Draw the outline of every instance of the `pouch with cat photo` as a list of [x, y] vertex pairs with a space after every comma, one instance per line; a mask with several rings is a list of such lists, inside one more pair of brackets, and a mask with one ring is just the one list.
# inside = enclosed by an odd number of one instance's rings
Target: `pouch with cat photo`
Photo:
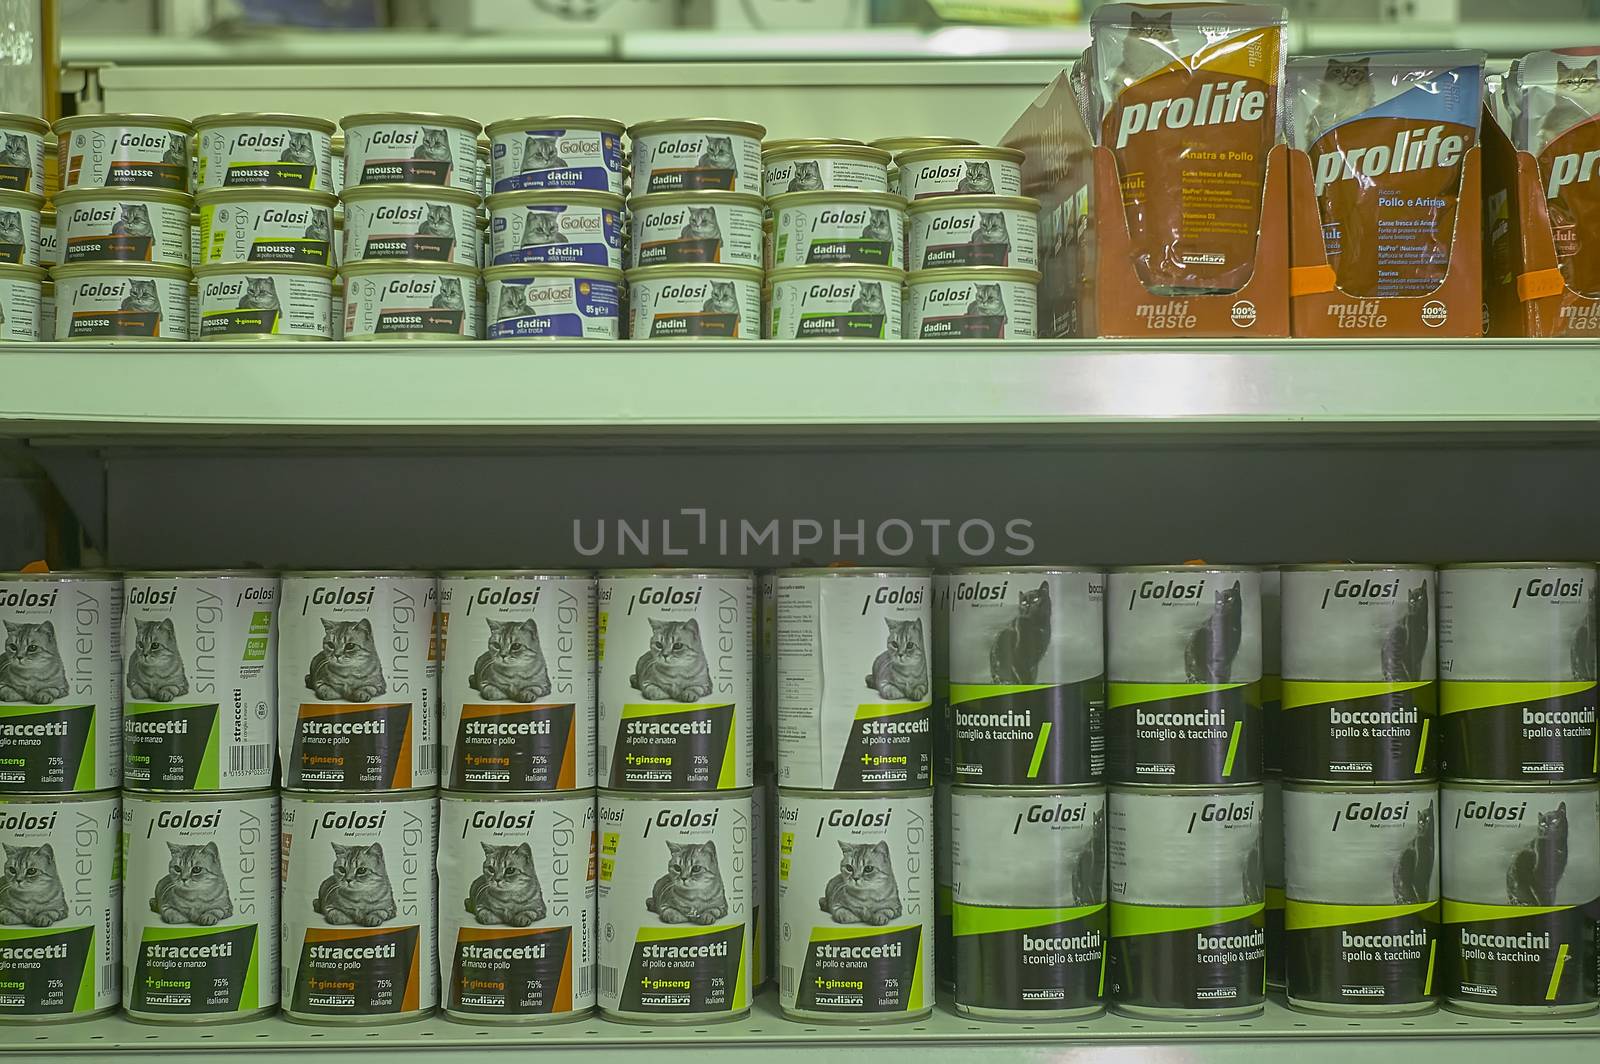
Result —
[[1600, 295], [1600, 188], [1600, 47], [1586, 47], [1533, 53], [1519, 60], [1513, 90], [1518, 102], [1516, 143], [1536, 158], [1547, 201], [1559, 265], [1569, 287], [1589, 297]]
[[1229, 293], [1242, 288], [1254, 274], [1268, 154], [1277, 141], [1285, 33], [1285, 10], [1276, 5], [1114, 3], [1097, 8], [1092, 18], [1092, 91], [1097, 139], [1116, 159], [1135, 269], [1149, 291], [1171, 295]]
[[1449, 274], [1465, 156], [1477, 143], [1482, 106], [1484, 54], [1474, 50], [1380, 52], [1297, 58], [1288, 65], [1288, 126], [1292, 145], [1310, 154], [1326, 255], [1341, 292], [1357, 297], [1418, 297], [1434, 293]]

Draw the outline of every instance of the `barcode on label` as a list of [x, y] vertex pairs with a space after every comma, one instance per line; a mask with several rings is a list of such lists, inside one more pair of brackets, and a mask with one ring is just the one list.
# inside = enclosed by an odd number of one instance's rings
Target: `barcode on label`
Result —
[[786, 999], [795, 992], [796, 980], [796, 974], [793, 966], [786, 965], [781, 966], [780, 983], [781, 994]]
[[608, 965], [599, 965], [599, 993], [604, 996], [613, 997], [617, 994], [619, 981], [617, 967]]
[[422, 775], [430, 775], [435, 772], [438, 753], [438, 747], [432, 743], [424, 743], [418, 752], [418, 772]]
[[228, 752], [229, 757], [228, 770], [231, 775], [262, 775], [271, 773], [273, 766], [272, 760], [273, 754], [271, 744], [263, 743], [231, 747]]
[[577, 974], [577, 997], [586, 998], [594, 992], [595, 971], [593, 965], [586, 965], [579, 968]]
[[115, 991], [120, 987], [121, 967], [119, 963], [111, 963], [100, 966], [100, 986], [105, 989]]

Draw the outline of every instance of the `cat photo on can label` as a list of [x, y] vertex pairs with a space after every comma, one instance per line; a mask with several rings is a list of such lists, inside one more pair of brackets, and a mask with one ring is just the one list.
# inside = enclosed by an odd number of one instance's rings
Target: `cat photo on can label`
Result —
[[1430, 587], [1426, 581], [1408, 591], [1405, 615], [1394, 624], [1384, 638], [1380, 653], [1385, 676], [1397, 681], [1415, 681], [1432, 680], [1432, 676], [1422, 676], [1424, 661], [1429, 647], [1431, 631], [1429, 620]]
[[901, 917], [903, 908], [887, 842], [855, 843], [839, 840], [841, 852], [840, 871], [829, 880], [819, 903], [821, 910], [829, 915], [835, 923], [880, 926]]
[[1048, 582], [1041, 582], [1036, 590], [1019, 590], [1015, 617], [994, 635], [989, 654], [991, 681], [996, 684], [1032, 684], [1036, 682], [1038, 669], [1049, 646], [1051, 635], [1052, 604]]
[[1258, 832], [1245, 856], [1241, 873], [1241, 896], [1245, 904], [1257, 904], [1265, 901], [1265, 885], [1261, 849], [1261, 838]]
[[450, 237], [456, 233], [450, 206], [446, 204], [426, 204], [424, 219], [418, 225], [417, 234], [421, 236], [431, 236]]
[[711, 286], [711, 294], [704, 302], [702, 308], [703, 312], [731, 315], [736, 319], [740, 316], [740, 307], [735, 286], [732, 282], [712, 281]]
[[14, 167], [26, 169], [31, 169], [32, 162], [27, 138], [21, 135], [6, 133], [4, 137], [4, 143], [0, 147], [0, 166]]
[[125, 203], [119, 205], [119, 216], [113, 226], [112, 231], [113, 235], [129, 235], [149, 238], [153, 233], [147, 206], [143, 204]]
[[326, 241], [331, 239], [329, 212], [314, 209], [311, 213], [311, 220], [305, 231], [304, 238], [308, 240], [319, 240]]
[[420, 127], [418, 134], [418, 142], [411, 158], [416, 160], [443, 161], [451, 161], [451, 154], [446, 129], [438, 127]]
[[0, 869], [0, 925], [47, 927], [67, 917], [68, 907], [63, 888], [57, 869], [52, 845], [47, 842], [40, 845], [15, 846], [4, 843], [4, 862]]
[[708, 697], [712, 690], [712, 683], [697, 618], [684, 621], [650, 618], [651, 634], [649, 647], [638, 659], [634, 673], [629, 678], [629, 685], [649, 701], [695, 702]]
[[1597, 676], [1597, 656], [1596, 633], [1594, 626], [1596, 616], [1596, 594], [1600, 586], [1590, 586], [1584, 619], [1575, 627], [1570, 654], [1570, 665], [1573, 680], [1585, 680]]
[[682, 229], [680, 235], [682, 239], [705, 240], [716, 240], [721, 238], [720, 225], [714, 209], [709, 207], [690, 207], [688, 221]]
[[528, 136], [524, 142], [522, 170], [526, 171], [548, 169], [565, 168], [570, 165], [559, 153], [558, 141], [556, 137]]
[[820, 170], [820, 164], [815, 161], [796, 161], [794, 173], [788, 184], [786, 191], [790, 192], [811, 191], [820, 190], [824, 188]]
[[47, 620], [39, 623], [4, 622], [5, 642], [0, 652], [0, 702], [47, 704], [67, 696], [69, 685], [57, 643], [54, 622]]
[[681, 844], [666, 841], [669, 853], [667, 870], [655, 883], [650, 897], [645, 900], [645, 908], [666, 924], [691, 923], [705, 926], [728, 916], [729, 907], [714, 840]]
[[969, 243], [977, 245], [1009, 247], [1011, 243], [1009, 229], [1002, 211], [980, 211], [979, 216]]
[[497, 846], [483, 841], [484, 860], [481, 873], [471, 885], [465, 907], [480, 925], [528, 927], [546, 916], [546, 906], [529, 843]]
[[439, 282], [440, 288], [439, 292], [430, 305], [430, 309], [464, 310], [465, 306], [461, 280], [455, 277], [440, 277]]
[[885, 314], [886, 310], [882, 290], [881, 282], [858, 282], [858, 294], [851, 307], [851, 313]]
[[975, 297], [968, 305], [966, 312], [968, 316], [995, 318], [1005, 321], [1007, 313], [1000, 284], [975, 284]]
[[288, 144], [280, 155], [279, 161], [309, 165], [315, 162], [312, 138], [309, 133], [301, 131], [288, 131]]
[[158, 293], [156, 282], [152, 280], [129, 279], [129, 292], [120, 305], [120, 310], [125, 311], [160, 314], [162, 309]]
[[20, 212], [7, 210], [0, 212], [0, 244], [14, 245], [19, 247], [24, 244], [26, 239], [22, 225]]
[[525, 247], [567, 242], [559, 227], [559, 217], [551, 212], [529, 208], [525, 219], [521, 246]]
[[234, 911], [216, 842], [207, 841], [204, 845], [177, 844], [169, 840], [167, 844], [170, 855], [167, 873], [157, 883], [149, 904], [151, 909], [164, 923], [211, 926], [231, 916]]
[[1071, 885], [1074, 907], [1080, 907], [1105, 902], [1107, 888], [1106, 871], [1106, 836], [1105, 811], [1103, 804], [1095, 810], [1091, 837], [1072, 860]]
[[1208, 619], [1195, 628], [1186, 642], [1184, 657], [1188, 683], [1229, 683], [1232, 667], [1241, 645], [1243, 597], [1240, 581], [1235, 581], [1231, 588], [1214, 593], [1213, 609]]
[[869, 208], [869, 219], [861, 234], [861, 239], [872, 241], [886, 242], [894, 240], [894, 236], [890, 221], [890, 215], [888, 209]]
[[1537, 835], [1513, 853], [1506, 874], [1506, 889], [1509, 903], [1521, 906], [1550, 906], [1556, 904], [1558, 885], [1566, 870], [1569, 850], [1567, 809], [1564, 801], [1553, 811], [1538, 813]]
[[1365, 114], [1376, 105], [1374, 84], [1372, 80], [1370, 55], [1328, 60], [1310, 121], [1311, 137], [1313, 141], [1342, 121], [1352, 116]]
[[279, 310], [280, 304], [275, 283], [271, 277], [247, 277], [246, 282], [246, 289], [239, 300], [238, 309], [267, 310]]
[[312, 908], [330, 925], [355, 925], [375, 927], [396, 918], [397, 908], [386, 866], [382, 845], [376, 842], [365, 845], [344, 846], [331, 843], [334, 856], [331, 873], [321, 884]]
[[929, 668], [921, 619], [903, 620], [884, 618], [888, 630], [886, 648], [877, 655], [865, 680], [866, 686], [876, 691], [883, 699], [919, 701], [926, 700], [929, 692]]
[[127, 691], [131, 698], [159, 702], [172, 702], [187, 693], [190, 688], [172, 620], [164, 618], [155, 621], [135, 620], [136, 630], [135, 645], [129, 656], [127, 670]]
[[304, 683], [321, 701], [370, 702], [387, 691], [387, 687], [371, 624], [367, 617], [356, 621], [338, 621], [322, 618], [325, 633], [321, 648], [312, 659]]
[[184, 137], [179, 134], [169, 134], [167, 140], [167, 146], [164, 153], [162, 162], [167, 165], [187, 167], [190, 161], [190, 154]]
[[703, 151], [697, 162], [698, 167], [704, 169], [737, 170], [737, 162], [733, 153], [731, 137], [725, 136], [706, 136]]
[[1431, 802], [1419, 813], [1417, 831], [1413, 839], [1398, 856], [1392, 876], [1395, 902], [1399, 904], [1422, 904], [1434, 901], [1437, 878], [1434, 868], [1436, 844], [1434, 808]]
[[531, 617], [523, 620], [485, 619], [490, 632], [486, 650], [478, 658], [468, 683], [484, 700], [530, 703], [549, 695], [552, 687], [535, 620]]

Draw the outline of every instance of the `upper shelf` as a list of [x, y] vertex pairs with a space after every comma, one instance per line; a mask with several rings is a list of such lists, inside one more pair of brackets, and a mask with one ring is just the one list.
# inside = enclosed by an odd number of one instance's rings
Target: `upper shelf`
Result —
[[1390, 433], [1516, 429], [1542, 432], [1600, 428], [1600, 345], [1581, 341], [1336, 343], [1315, 341], [1136, 343], [1093, 340], [1013, 343], [508, 343], [16, 345], [0, 348], [0, 436], [281, 434], [480, 435], [533, 431], [590, 434], [661, 430], [785, 434], [812, 431], [1144, 431], [1186, 429], [1249, 433], [1381, 428]]

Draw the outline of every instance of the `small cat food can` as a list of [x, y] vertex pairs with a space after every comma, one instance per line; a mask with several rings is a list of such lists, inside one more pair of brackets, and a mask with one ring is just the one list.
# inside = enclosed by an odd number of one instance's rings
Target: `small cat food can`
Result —
[[1264, 876], [1262, 862], [1263, 789], [1259, 784], [1224, 788], [1112, 786], [1107, 804], [1110, 916], [1109, 997], [1118, 1012], [1155, 1018], [1234, 1018], [1260, 1013], [1265, 1002]]
[[441, 796], [438, 862], [441, 971], [446, 1015], [471, 1022], [530, 1023], [576, 1019], [589, 1013], [595, 1006], [597, 865], [596, 800], [593, 790], [560, 795], [470, 794], [445, 791]]
[[784, 269], [768, 274], [767, 281], [771, 289], [768, 305], [769, 334], [772, 339], [858, 339], [899, 340], [902, 334], [902, 295], [905, 276], [902, 271], [878, 266], [819, 266]]
[[434, 790], [402, 795], [318, 795], [287, 792], [282, 793], [281, 868], [281, 944], [283, 1012], [299, 1022], [349, 1025], [392, 1023], [427, 1016], [438, 1006], [437, 867], [439, 803]]
[[965, 138], [949, 136], [894, 136], [871, 140], [869, 146], [890, 152], [898, 164], [898, 157], [909, 152], [925, 148], [967, 145], [975, 145], [975, 141]]
[[0, 793], [101, 791], [121, 785], [122, 739], [121, 660], [119, 650], [122, 602], [121, 577], [110, 573], [0, 574], [0, 624], [5, 640], [0, 652]]
[[620, 1020], [686, 1024], [736, 1018], [748, 1013], [753, 995], [754, 824], [750, 790], [714, 794], [662, 796], [599, 792], [599, 1007], [605, 1016]]
[[117, 261], [153, 262], [185, 267], [191, 263], [191, 199], [184, 193], [154, 188], [82, 188], [59, 193], [56, 198], [57, 240], [62, 263]]
[[1099, 570], [1065, 567], [980, 567], [956, 570], [951, 576], [948, 609], [948, 692], [954, 779], [965, 785], [1016, 787], [1059, 787], [1101, 782], [1105, 766], [1104, 574]]
[[954, 941], [956, 952], [956, 1009], [965, 1014], [993, 1018], [1070, 1017], [1094, 1014], [1102, 1009], [1107, 925], [1105, 790], [1097, 785], [1044, 791], [980, 788], [954, 787], [949, 828], [953, 870]]
[[696, 570], [609, 570], [600, 575], [598, 598], [599, 775], [604, 786], [619, 790], [681, 792], [743, 790], [753, 785], [754, 577], [749, 571], [728, 569]]
[[51, 272], [56, 286], [56, 339], [61, 340], [190, 340], [190, 271], [184, 267], [134, 262], [86, 263], [58, 267]]
[[481, 196], [476, 136], [483, 130], [478, 122], [462, 117], [435, 114], [390, 112], [353, 115], [340, 120], [345, 138], [345, 189], [355, 185], [404, 184], [456, 187]]
[[826, 190], [839, 191], [889, 192], [888, 171], [891, 156], [888, 151], [856, 142], [799, 140], [767, 145], [763, 153], [763, 187], [766, 195], [773, 198], [781, 194]]
[[1282, 682], [1277, 734], [1284, 775], [1292, 780], [1383, 785], [1433, 779], [1437, 773], [1438, 707], [1435, 625], [1435, 572], [1432, 567], [1338, 564], [1290, 567], [1281, 576]]
[[1596, 1009], [1597, 919], [1600, 915], [1600, 789], [1593, 784], [1489, 786], [1446, 782], [1440, 791], [1442, 880], [1441, 986], [1445, 1000], [1455, 1010], [1494, 1016], [1576, 1015]]
[[335, 199], [328, 193], [290, 189], [260, 189], [230, 188], [204, 191], [197, 197], [199, 249], [196, 264], [259, 262], [299, 263], [325, 267], [333, 265], [336, 251]]
[[682, 339], [703, 340], [712, 339], [759, 340], [762, 273], [758, 268], [714, 265], [681, 265], [641, 268], [627, 272], [630, 310], [630, 338], [641, 340]]
[[780, 790], [778, 826], [780, 1008], [787, 1015], [801, 1019], [860, 1024], [911, 1020], [931, 1013], [935, 995], [933, 796], [931, 790], [886, 794], [821, 793]]
[[761, 141], [766, 129], [755, 123], [709, 118], [689, 118], [645, 122], [630, 127], [627, 132], [632, 144], [633, 189], [636, 195], [697, 190], [715, 190], [763, 194]]
[[47, 208], [41, 212], [39, 240], [39, 264], [47, 269], [63, 264], [62, 253], [57, 227], [57, 211]]
[[441, 748], [445, 786], [459, 791], [520, 792], [587, 790], [595, 787], [596, 702], [595, 679], [595, 579], [592, 573], [571, 570], [444, 573], [440, 583], [440, 629], [443, 648]]
[[0, 160], [0, 190], [26, 193], [37, 196], [45, 195], [46, 144], [45, 139], [50, 131], [49, 123], [35, 116], [0, 112]]
[[187, 1024], [226, 1023], [250, 1019], [275, 1009], [279, 1002], [279, 798], [270, 789], [230, 794], [190, 795], [124, 794], [122, 1005], [130, 1017], [143, 1021]]
[[1498, 782], [1567, 782], [1594, 778], [1600, 758], [1596, 740], [1596, 569], [1591, 564], [1525, 562], [1446, 566], [1440, 571], [1438, 642], [1441, 741], [1440, 771], [1447, 779]]
[[345, 224], [343, 261], [406, 260], [454, 263], [470, 267], [480, 266], [480, 234], [478, 222], [478, 199], [474, 194], [456, 189], [409, 185], [353, 186], [342, 196]]
[[26, 193], [6, 191], [0, 188], [0, 264], [36, 266], [47, 265], [43, 262], [40, 244], [44, 201], [42, 197]]
[[917, 569], [822, 568], [780, 571], [776, 591], [776, 616], [780, 637], [776, 658], [778, 758], [778, 782], [782, 787], [849, 792], [923, 789], [932, 783], [933, 729], [928, 637], [931, 630], [931, 572]]
[[910, 259], [909, 268], [914, 271], [943, 268], [996, 267], [1038, 271], [1038, 200], [1020, 197], [982, 196], [930, 197], [912, 204], [908, 212]]
[[894, 159], [899, 170], [899, 191], [909, 202], [931, 197], [978, 195], [1020, 196], [1022, 191], [1021, 167], [1025, 153], [1016, 149], [975, 145], [941, 145], [900, 152]]
[[491, 193], [534, 190], [581, 190], [618, 195], [623, 194], [623, 124], [609, 119], [588, 117], [542, 116], [491, 122], [485, 131], [490, 141]]
[[332, 121], [303, 115], [260, 113], [211, 114], [194, 120], [197, 145], [196, 187], [201, 190], [221, 187], [292, 188], [333, 192], [332, 137], [336, 127]]
[[54, 130], [57, 135], [61, 189], [123, 187], [134, 186], [158, 188], [187, 193], [191, 191], [192, 125], [172, 116], [129, 114], [82, 114], [56, 120]]
[[623, 202], [621, 197], [603, 193], [534, 191], [494, 194], [487, 203], [492, 264], [499, 265], [511, 263], [543, 263], [597, 266], [620, 270], [622, 266]]
[[905, 200], [889, 192], [845, 192], [823, 191], [788, 193], [772, 197], [769, 201], [774, 217], [773, 267], [780, 268], [820, 265], [871, 265], [905, 269]]
[[145, 791], [217, 792], [251, 790], [273, 786], [276, 740], [276, 620], [280, 585], [276, 575], [247, 571], [129, 573], [125, 576], [121, 633], [123, 672], [123, 785]]
[[618, 340], [624, 287], [622, 271], [600, 267], [523, 264], [492, 267], [484, 273], [488, 312], [487, 339]]
[[1282, 793], [1287, 995], [1291, 1005], [1311, 1011], [1368, 1015], [1422, 1012], [1434, 1008], [1439, 908], [1437, 786], [1431, 783], [1373, 788], [1288, 783]]
[[936, 775], [934, 780], [935, 912], [935, 968], [938, 987], [954, 992], [956, 986], [956, 950], [954, 934], [954, 871], [951, 834], [953, 786], [948, 777]]
[[222, 263], [200, 267], [197, 272], [199, 321], [197, 340], [310, 340], [325, 341], [330, 340], [332, 269], [303, 263], [256, 262], [252, 263]]
[[1037, 289], [1041, 274], [1034, 271], [982, 267], [919, 271], [908, 276], [905, 333], [910, 339], [987, 339], [1010, 340], [1035, 339], [1037, 322]]
[[480, 340], [483, 320], [477, 269], [446, 262], [390, 261], [350, 261], [339, 272], [344, 281], [345, 297], [342, 334], [344, 340]]
[[1258, 573], [1251, 568], [1182, 565], [1129, 567], [1110, 572], [1106, 602], [1108, 779], [1113, 782], [1208, 787], [1261, 780], [1263, 734], [1260, 705], [1261, 647]]
[[[53, 306], [47, 308], [43, 301], [43, 289], [47, 284], [45, 270], [37, 267], [0, 264], [0, 342], [29, 342], [53, 339], [54, 317]], [[51, 318], [46, 322], [45, 315], [48, 308]]]
[[115, 1010], [119, 1000], [121, 975], [121, 894], [123, 883], [119, 860], [122, 825], [121, 803], [115, 791], [49, 797], [0, 795], [0, 1000], [0, 1023], [54, 1023], [87, 1019]]
[[279, 754], [284, 789], [312, 791], [401, 791], [438, 785], [437, 755], [438, 656], [436, 642], [437, 582], [431, 574], [408, 572], [303, 572], [284, 574], [279, 618], [278, 691]]
[[714, 263], [752, 267], [763, 266], [763, 229], [764, 201], [757, 195], [708, 191], [692, 191], [641, 196], [629, 201], [631, 236], [627, 260], [630, 268], [693, 263]]

